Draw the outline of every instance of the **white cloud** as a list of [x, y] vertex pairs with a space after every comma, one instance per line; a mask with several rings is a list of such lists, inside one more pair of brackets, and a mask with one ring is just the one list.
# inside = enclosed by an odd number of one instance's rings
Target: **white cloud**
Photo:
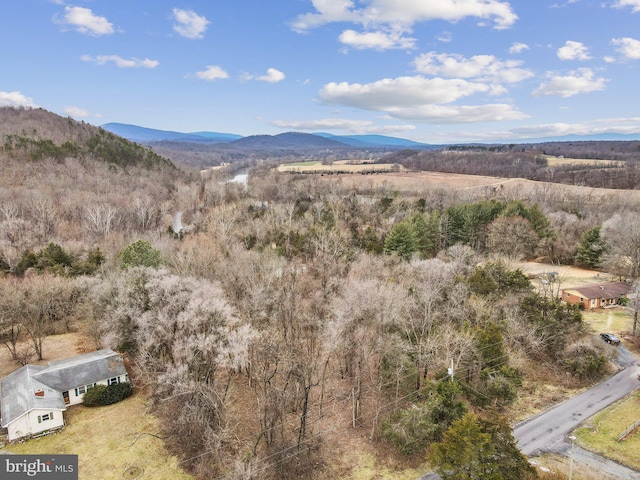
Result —
[[207, 66], [205, 70], [196, 73], [195, 76], [200, 79], [204, 80], [211, 81], [219, 79], [225, 79], [229, 77], [228, 73], [225, 70], [218, 66]]
[[565, 44], [564, 46], [558, 49], [557, 54], [558, 58], [562, 60], [587, 60], [591, 58], [589, 55], [589, 50], [583, 43], [569, 40]]
[[502, 61], [491, 55], [477, 55], [469, 58], [456, 54], [438, 54], [433, 51], [419, 56], [414, 61], [418, 73], [455, 78], [475, 78], [480, 80], [513, 83], [519, 82], [535, 75], [529, 70], [519, 68], [522, 62], [514, 60]]
[[632, 7], [632, 12], [636, 13], [640, 11], [640, 0], [617, 0], [615, 4], [612, 6], [615, 8], [623, 8], [628, 6]]
[[66, 6], [63, 18], [55, 18], [55, 21], [61, 24], [73, 26], [80, 33], [98, 36], [107, 35], [114, 33], [114, 29], [113, 24], [108, 21], [106, 17], [95, 15], [91, 9], [73, 6]]
[[371, 111], [382, 111], [392, 117], [415, 121], [431, 123], [455, 123], [523, 118], [523, 114], [509, 105], [497, 104], [474, 106], [447, 106], [441, 105], [478, 93], [495, 93], [492, 86], [481, 83], [471, 82], [461, 79], [446, 79], [438, 78], [428, 79], [420, 76], [385, 79], [369, 84], [329, 83], [322, 88], [319, 95], [323, 103], [349, 106]]
[[552, 136], [577, 135], [616, 134], [640, 134], [640, 118], [606, 118], [582, 123], [557, 123], [533, 125], [516, 128], [511, 130], [512, 133], [520, 137], [530, 138]]
[[528, 118], [528, 115], [524, 114], [509, 104], [486, 104], [484, 105], [468, 106], [446, 105], [425, 105], [412, 107], [387, 109], [387, 112], [393, 117], [417, 122], [439, 124], [473, 123], [480, 122], [515, 120]]
[[620, 52], [625, 58], [635, 60], [640, 59], [640, 41], [629, 37], [620, 38], [612, 39], [611, 43], [617, 47], [618, 52]]
[[100, 55], [96, 57], [92, 57], [88, 55], [80, 56], [82, 61], [95, 63], [97, 65], [104, 65], [112, 61], [118, 68], [154, 68], [158, 66], [159, 62], [155, 60], [131, 58], [132, 59], [125, 59], [117, 55]]
[[257, 80], [264, 81], [270, 83], [277, 83], [285, 79], [285, 74], [282, 72], [274, 68], [269, 68], [266, 75], [261, 76], [257, 77]]
[[411, 38], [403, 37], [401, 32], [383, 32], [383, 31], [359, 33], [353, 30], [346, 30], [339, 36], [339, 41], [346, 45], [359, 50], [370, 49], [382, 50], [397, 49], [415, 49], [416, 38]]
[[450, 43], [453, 39], [453, 35], [450, 31], [445, 31], [436, 36], [437, 40], [443, 43]]
[[0, 107], [25, 107], [36, 108], [37, 106], [31, 98], [26, 96], [18, 91], [8, 92], [0, 91]]
[[277, 127], [285, 129], [291, 129], [301, 131], [313, 131], [340, 130], [356, 134], [370, 134], [374, 133], [381, 134], [396, 134], [415, 130], [416, 127], [412, 125], [377, 125], [370, 121], [342, 119], [322, 119], [320, 120], [298, 121], [272, 121], [271, 124]]
[[316, 12], [299, 15], [292, 24], [294, 31], [303, 32], [318, 26], [335, 22], [351, 22], [367, 26], [386, 25], [399, 29], [408, 29], [416, 23], [433, 20], [442, 20], [454, 22], [470, 17], [475, 17], [485, 20], [493, 20], [496, 29], [508, 28], [513, 25], [518, 18], [508, 2], [496, 0], [440, 0], [436, 1], [414, 0], [362, 0], [358, 2], [363, 7], [357, 8], [353, 0], [312, 0]]
[[210, 23], [204, 16], [201, 16], [190, 10], [185, 10], [174, 8], [173, 11], [173, 18], [177, 23], [172, 28], [180, 35], [186, 38], [193, 39], [200, 39], [204, 38], [204, 34]]
[[80, 118], [95, 117], [99, 118], [102, 116], [97, 114], [93, 114], [86, 110], [78, 107], [72, 106], [64, 107], [63, 112], [67, 115], [76, 118]]
[[542, 84], [531, 94], [535, 96], [553, 96], [570, 97], [578, 94], [604, 90], [607, 80], [603, 78], [595, 78], [592, 69], [584, 68], [564, 76], [552, 74], [548, 74], [549, 82]]
[[513, 43], [509, 50], [509, 53], [514, 54], [520, 53], [525, 50], [528, 50], [530, 47], [526, 44], [520, 42], [516, 42], [514, 43]]
[[481, 92], [487, 92], [489, 87], [483, 84], [470, 82], [459, 79], [443, 79], [439, 78], [427, 79], [421, 76], [378, 80], [377, 82], [366, 84], [350, 84], [346, 82], [339, 83], [333, 82], [325, 85], [320, 92], [320, 97], [324, 103], [345, 105], [370, 110], [384, 110], [397, 106], [407, 107], [413, 105], [444, 103], [449, 103], [470, 95]]

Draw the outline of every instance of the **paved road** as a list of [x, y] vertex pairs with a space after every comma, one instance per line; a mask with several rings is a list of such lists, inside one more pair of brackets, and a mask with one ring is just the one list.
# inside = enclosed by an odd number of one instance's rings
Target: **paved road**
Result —
[[522, 452], [528, 456], [534, 456], [544, 451], [557, 451], [557, 445], [563, 442], [566, 436], [585, 420], [628, 394], [640, 386], [640, 383], [637, 378], [640, 369], [635, 365], [626, 368], [604, 382], [562, 403], [540, 415], [517, 426], [513, 433]]
[[[513, 434], [522, 452], [529, 457], [535, 456], [545, 452], [555, 452], [564, 455], [570, 454], [570, 445], [566, 440], [567, 435], [586, 419], [620, 399], [639, 387], [640, 383], [638, 376], [640, 369], [634, 356], [625, 348], [621, 346], [618, 349], [619, 355], [616, 361], [623, 369], [612, 377], [579, 395], [568, 400], [537, 416], [527, 420], [514, 428]], [[608, 472], [622, 479], [639, 479], [640, 475], [632, 470], [627, 469], [602, 457], [584, 454], [585, 459], [589, 455], [591, 465]], [[424, 480], [437, 480], [441, 478], [432, 472], [420, 478]], [[577, 456], [576, 461], [581, 461]]]

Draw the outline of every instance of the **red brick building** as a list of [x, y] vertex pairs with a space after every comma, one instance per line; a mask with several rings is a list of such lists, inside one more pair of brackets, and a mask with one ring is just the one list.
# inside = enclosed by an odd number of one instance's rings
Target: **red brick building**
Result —
[[580, 304], [584, 306], [585, 310], [619, 304], [621, 298], [625, 298], [630, 288], [630, 284], [623, 282], [612, 282], [593, 285], [568, 288], [562, 290], [562, 300], [571, 304]]

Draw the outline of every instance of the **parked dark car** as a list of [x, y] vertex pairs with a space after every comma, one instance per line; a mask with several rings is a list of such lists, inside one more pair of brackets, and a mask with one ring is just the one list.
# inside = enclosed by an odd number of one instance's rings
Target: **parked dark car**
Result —
[[600, 335], [604, 341], [610, 344], [615, 345], [619, 345], [620, 343], [620, 339], [613, 334], [609, 333], [601, 333]]

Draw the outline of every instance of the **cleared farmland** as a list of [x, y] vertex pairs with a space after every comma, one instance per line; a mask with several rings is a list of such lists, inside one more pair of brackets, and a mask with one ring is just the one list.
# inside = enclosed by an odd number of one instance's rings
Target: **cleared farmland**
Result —
[[550, 168], [571, 165], [581, 165], [593, 167], [619, 167], [623, 166], [624, 162], [604, 159], [582, 159], [559, 157], [548, 155], [543, 155], [547, 162]]
[[330, 164], [323, 164], [317, 161], [295, 163], [280, 165], [277, 170], [283, 173], [322, 173], [343, 174], [373, 172], [401, 172], [406, 170], [397, 164], [384, 164], [362, 163], [355, 163], [348, 160], [335, 161]]

